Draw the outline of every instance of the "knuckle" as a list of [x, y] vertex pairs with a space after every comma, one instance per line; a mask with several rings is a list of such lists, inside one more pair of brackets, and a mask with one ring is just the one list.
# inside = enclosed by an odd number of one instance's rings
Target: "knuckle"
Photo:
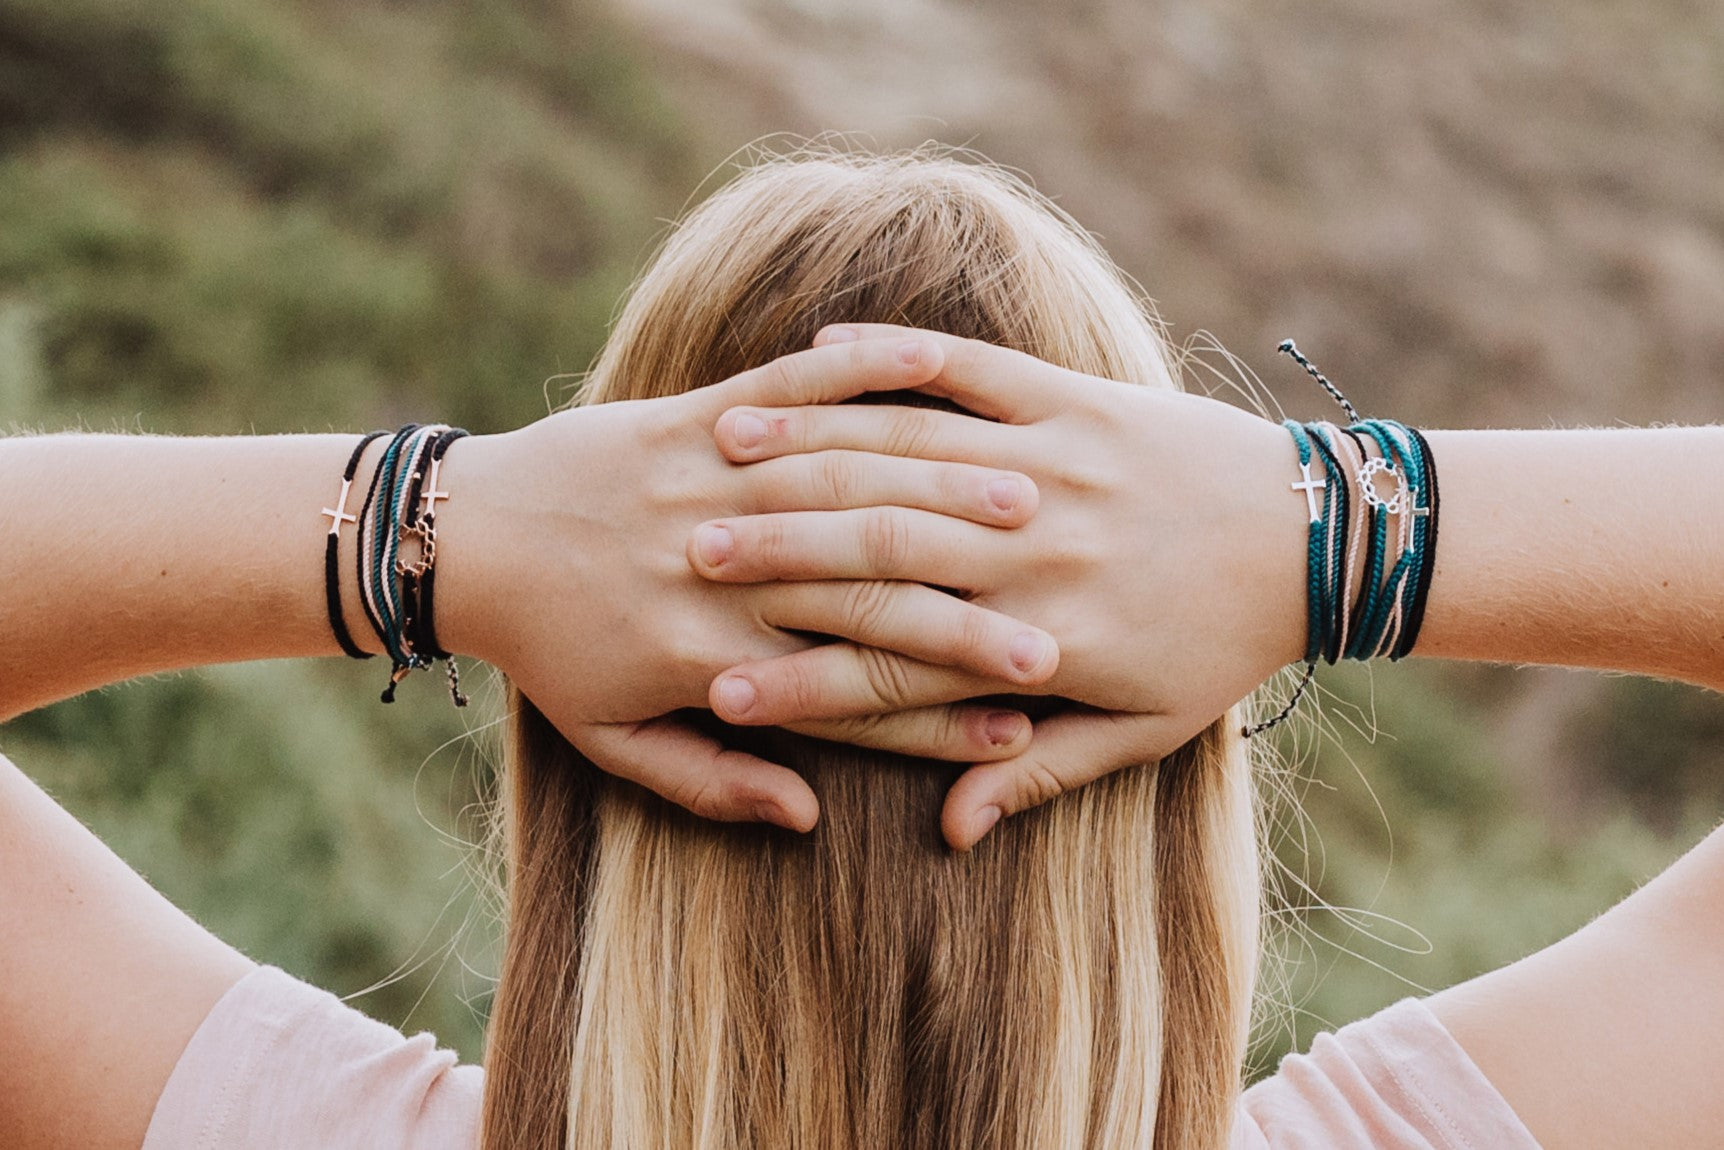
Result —
[[731, 810], [734, 804], [734, 787], [722, 777], [714, 774], [702, 774], [686, 779], [669, 797], [679, 805], [704, 818], [720, 818]]
[[920, 409], [907, 407], [884, 408], [891, 413], [887, 419], [885, 431], [885, 446], [887, 454], [909, 457], [920, 457], [928, 453], [934, 434], [933, 425], [926, 412]]
[[847, 350], [845, 358], [847, 370], [859, 375], [878, 365], [875, 362], [876, 344], [881, 341], [858, 340], [849, 342], [843, 345]]
[[769, 448], [780, 454], [801, 454], [818, 450], [821, 429], [813, 413], [796, 407], [786, 407], [763, 413], [762, 417], [770, 429], [771, 438], [766, 442]]
[[985, 506], [985, 496], [981, 489], [982, 485], [970, 468], [960, 464], [939, 463], [934, 465], [933, 482], [928, 486], [937, 493], [943, 507], [970, 509], [981, 495]]
[[680, 421], [671, 419], [653, 420], [642, 419], [635, 422], [630, 429], [635, 449], [643, 452], [658, 453], [678, 443], [684, 434], [684, 429]]
[[903, 706], [908, 698], [909, 686], [907, 669], [903, 660], [898, 656], [872, 648], [859, 649], [859, 654], [864, 681], [876, 704], [893, 708]]
[[884, 581], [872, 580], [853, 583], [844, 591], [843, 617], [852, 631], [852, 637], [860, 641], [867, 641], [877, 638], [884, 632], [891, 607], [892, 587]]
[[954, 638], [954, 646], [960, 655], [979, 660], [986, 654], [993, 638], [993, 621], [985, 610], [968, 604], [960, 604]]
[[939, 708], [933, 721], [932, 736], [937, 745], [971, 753], [987, 753], [994, 749], [986, 728], [987, 710], [953, 706]]
[[1066, 487], [1080, 494], [1096, 494], [1110, 490], [1117, 485], [1117, 471], [1106, 461], [1093, 457], [1068, 457], [1061, 463], [1060, 476]]
[[910, 544], [908, 523], [895, 507], [870, 508], [865, 514], [862, 525], [862, 544], [865, 559], [872, 570], [882, 575], [890, 575], [901, 570], [909, 558]]
[[[791, 662], [789, 670], [778, 685], [778, 693], [782, 705], [780, 709], [793, 714], [809, 716], [818, 715], [822, 709], [824, 700], [822, 684], [806, 664], [800, 660]], [[760, 688], [763, 697], [773, 693], [766, 683]]]
[[1042, 762], [1033, 759], [1025, 762], [1016, 776], [1015, 797], [1017, 808], [1021, 810], [1040, 805], [1060, 795], [1065, 789], [1063, 782], [1057, 772]]
[[774, 568], [783, 562], [788, 549], [787, 530], [784, 519], [776, 516], [766, 516], [759, 519], [747, 537], [739, 535], [735, 549], [739, 558], [745, 553], [755, 567]]
[[857, 502], [861, 487], [861, 476], [853, 460], [843, 452], [827, 452], [819, 456], [816, 465], [816, 477], [817, 493], [825, 498], [834, 508], [845, 508], [853, 506]]
[[[654, 508], [667, 508], [680, 507], [687, 499], [686, 484], [682, 476], [670, 473], [670, 469], [654, 469], [645, 479], [638, 489], [643, 500]], [[650, 458], [657, 449], [648, 449], [641, 452], [641, 458]]]
[[733, 664], [724, 657], [727, 653], [716, 648], [710, 628], [702, 625], [703, 621], [690, 620], [692, 625], [671, 626], [663, 632], [662, 638], [668, 659], [680, 681], [701, 677], [709, 677]]
[[889, 733], [881, 715], [865, 715], [821, 721], [818, 725], [817, 736], [832, 741], [853, 743], [859, 745], [878, 746], [883, 736]]
[[1088, 532], [1072, 531], [1058, 534], [1044, 541], [1038, 552], [1042, 560], [1055, 569], [1065, 571], [1076, 571], [1092, 568], [1098, 561], [1100, 550], [1096, 536]]
[[976, 367], [978, 355], [983, 352], [985, 345], [967, 338], [946, 340], [944, 350], [945, 363], [948, 370], [963, 372], [973, 371]]
[[795, 366], [796, 360], [789, 356], [782, 356], [766, 364], [763, 371], [767, 388], [780, 404], [794, 404], [800, 392], [801, 376], [799, 369]]

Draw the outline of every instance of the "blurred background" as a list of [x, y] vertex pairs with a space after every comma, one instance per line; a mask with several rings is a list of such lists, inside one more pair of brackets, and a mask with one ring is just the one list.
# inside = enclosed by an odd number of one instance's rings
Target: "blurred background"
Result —
[[[1589, 3], [1200, 0], [615, 0], [0, 0], [0, 425], [215, 434], [363, 429], [431, 416], [494, 432], [534, 419], [594, 357], [619, 296], [681, 206], [718, 185], [738, 149], [771, 136], [841, 132], [866, 145], [962, 144], [1021, 171], [1075, 214], [1154, 295], [1178, 341], [1207, 332], [1258, 370], [1291, 415], [1332, 415], [1306, 379], [1271, 354], [1291, 334], [1364, 409], [1425, 426], [1639, 424], [1724, 418], [1724, 23], [1712, 4], [1677, 0]], [[1406, 665], [1322, 672], [1322, 715], [1282, 739], [1303, 816], [1279, 815], [1286, 957], [1272, 974], [1257, 1063], [1389, 1002], [1508, 962], [1572, 930], [1674, 859], [1724, 813], [1724, 703], [1680, 685], [1548, 670]], [[373, 1015], [479, 1056], [498, 922], [475, 851], [497, 706], [456, 713], [428, 679], [381, 708], [376, 669], [334, 661], [235, 666], [113, 687], [0, 728], [2, 748], [172, 898], [242, 950], [347, 996]]]

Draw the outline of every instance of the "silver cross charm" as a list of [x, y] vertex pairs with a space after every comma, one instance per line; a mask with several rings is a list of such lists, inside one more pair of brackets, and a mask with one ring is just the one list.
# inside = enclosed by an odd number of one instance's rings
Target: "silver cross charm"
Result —
[[1303, 491], [1307, 499], [1310, 521], [1314, 524], [1322, 519], [1317, 502], [1315, 492], [1328, 486], [1326, 480], [1313, 479], [1310, 469], [1311, 464], [1307, 461], [1300, 464], [1303, 481], [1290, 484], [1292, 490]]
[[331, 525], [328, 535], [338, 536], [342, 522], [357, 522], [357, 516], [346, 512], [345, 507], [352, 483], [351, 479], [344, 479], [336, 508], [324, 508], [321, 513], [331, 518]]
[[436, 512], [435, 504], [438, 499], [446, 500], [450, 497], [449, 493], [438, 490], [438, 476], [441, 462], [441, 458], [433, 458], [430, 462], [430, 471], [427, 489], [421, 494], [421, 500], [425, 506], [425, 515], [434, 517]]

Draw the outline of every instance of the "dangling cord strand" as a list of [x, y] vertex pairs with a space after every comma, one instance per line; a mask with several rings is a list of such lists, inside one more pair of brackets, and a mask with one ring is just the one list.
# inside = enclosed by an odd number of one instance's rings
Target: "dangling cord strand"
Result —
[[1357, 424], [1363, 422], [1356, 409], [1340, 390], [1327, 379], [1298, 349], [1292, 339], [1285, 339], [1278, 346], [1278, 350], [1294, 359], [1298, 364], [1320, 384], [1323, 389], [1337, 401], [1346, 413], [1351, 424]]
[[1280, 711], [1269, 719], [1242, 728], [1241, 733], [1242, 737], [1248, 740], [1273, 728], [1289, 717], [1301, 699], [1304, 692], [1313, 680], [1316, 667], [1316, 662], [1306, 662], [1300, 680], [1286, 703]]

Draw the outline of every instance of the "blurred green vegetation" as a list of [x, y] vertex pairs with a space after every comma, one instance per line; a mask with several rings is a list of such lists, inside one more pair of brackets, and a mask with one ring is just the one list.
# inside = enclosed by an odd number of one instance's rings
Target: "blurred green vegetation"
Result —
[[[560, 397], [551, 377], [585, 368], [602, 340], [611, 310], [661, 227], [698, 179], [679, 127], [640, 70], [635, 49], [592, 2], [472, 0], [414, 3], [63, 0], [0, 2], [0, 421], [13, 427], [215, 433], [356, 429], [434, 415], [482, 432], [519, 426]], [[425, 1027], [477, 1058], [496, 916], [470, 871], [476, 820], [462, 816], [488, 775], [484, 749], [436, 690], [406, 690], [392, 709], [375, 705], [376, 668], [329, 664], [243, 666], [118, 686], [9, 723], [0, 746], [174, 900], [247, 953], [346, 994], [400, 976], [358, 1004], [393, 1023]]]
[[1268, 964], [1253, 1068], [1261, 1074], [1290, 1049], [1305, 1049], [1314, 1034], [1369, 1014], [1399, 998], [1444, 988], [1518, 959], [1574, 931], [1660, 871], [1714, 826], [1724, 799], [1724, 779], [1713, 752], [1707, 773], [1670, 771], [1660, 788], [1641, 779], [1681, 755], [1707, 756], [1721, 708], [1706, 692], [1674, 684], [1557, 672], [1572, 691], [1606, 689], [1557, 742], [1570, 748], [1544, 781], [1520, 779], [1499, 739], [1489, 700], [1509, 695], [1514, 671], [1422, 665], [1370, 668], [1353, 665], [1319, 671], [1321, 703], [1300, 716], [1278, 746], [1287, 771], [1273, 835], [1278, 863], [1274, 959]]
[[264, 4], [219, 0], [147, 5], [103, 0], [10, 0], [0, 8], [0, 266], [12, 375], [34, 382], [10, 389], [1, 417], [47, 423], [65, 417], [183, 431], [352, 426], [397, 410], [433, 410], [478, 429], [516, 425], [545, 409], [538, 381], [589, 362], [611, 308], [677, 189], [693, 184], [675, 128], [594, 6], [577, 3]]
[[[357, 429], [435, 414], [481, 431], [513, 427], [543, 412], [562, 374], [588, 365], [614, 305], [659, 231], [713, 162], [767, 124], [703, 135], [699, 106], [675, 112], [659, 96], [669, 65], [590, 0], [179, 0], [0, 0], [0, 425], [196, 433]], [[1281, 808], [1286, 905], [1309, 910], [1273, 983], [1259, 1061], [1405, 994], [1443, 986], [1519, 956], [1573, 929], [1666, 864], [1724, 809], [1724, 712], [1715, 696], [1668, 684], [1499, 670], [1419, 666], [1323, 672], [1325, 736], [1297, 728], [1284, 739], [1304, 817]], [[333, 661], [224, 668], [113, 687], [9, 723], [0, 746], [179, 904], [246, 952], [344, 994], [383, 984], [356, 1004], [395, 1025], [427, 1028], [476, 1059], [495, 941], [495, 915], [472, 871], [473, 801], [488, 780], [486, 706], [460, 715], [423, 682], [389, 709], [376, 705], [377, 669]], [[1236, 331], [1284, 314], [1299, 286], [1248, 266], [1266, 244], [1219, 245], [1201, 228], [1162, 265], [1204, 286], [1195, 299], [1250, 312]], [[1282, 179], [1256, 156], [1205, 146], [1216, 187]], [[1350, 330], [1404, 335], [1385, 290], [1378, 314], [1355, 314]], [[1470, 333], [1419, 351], [1421, 362], [1467, 362]], [[1216, 99], [1179, 124], [1194, 140], [1214, 139]], [[1245, 206], [1227, 226], [1250, 236], [1270, 218]], [[1233, 212], [1232, 197], [1205, 194], [1205, 213]], [[1393, 249], [1371, 273], [1402, 281]], [[1161, 165], [1166, 148], [1132, 146], [1145, 165]], [[1147, 277], [1156, 291], [1180, 300], [1181, 284]]]

